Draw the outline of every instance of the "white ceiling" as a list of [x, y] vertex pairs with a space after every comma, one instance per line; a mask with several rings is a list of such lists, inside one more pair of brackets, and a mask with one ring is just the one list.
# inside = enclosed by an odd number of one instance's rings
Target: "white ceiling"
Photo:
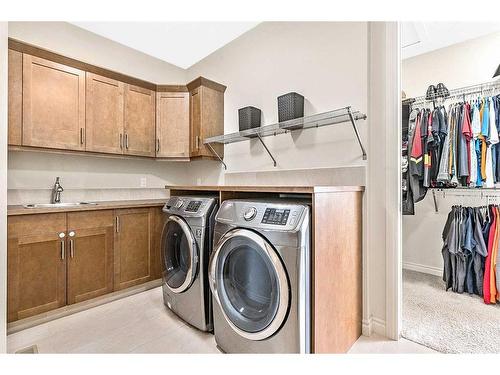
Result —
[[259, 22], [71, 22], [77, 26], [127, 46], [185, 69], [196, 63], [257, 25]]
[[402, 59], [405, 59], [432, 51], [441, 48], [492, 33], [500, 31], [500, 22], [403, 22], [401, 26]]

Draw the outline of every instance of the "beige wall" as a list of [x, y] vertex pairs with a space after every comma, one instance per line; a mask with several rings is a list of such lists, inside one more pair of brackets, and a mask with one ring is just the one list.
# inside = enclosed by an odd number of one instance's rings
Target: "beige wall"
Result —
[[[225, 95], [225, 133], [238, 131], [238, 109], [250, 105], [260, 108], [263, 113], [263, 125], [277, 122], [277, 96], [292, 91], [299, 92], [306, 97], [305, 114], [313, 114], [351, 105], [356, 109], [367, 112], [367, 23], [326, 22], [322, 23], [304, 22], [264, 22], [188, 69], [187, 80], [203, 75], [228, 86]], [[229, 172], [256, 171], [268, 170], [275, 171], [290, 169], [365, 165], [349, 122], [329, 127], [264, 138], [277, 161], [277, 168], [273, 167], [271, 160], [257, 140], [226, 145], [225, 159]], [[358, 121], [362, 136], [365, 141], [367, 121]]]
[[495, 33], [457, 44], [404, 60], [402, 64], [402, 88], [409, 97], [425, 95], [428, 86], [432, 84], [436, 85], [441, 82], [451, 89], [490, 81], [500, 62], [500, 33]]
[[[428, 85], [442, 82], [450, 89], [491, 81], [492, 76], [500, 61], [500, 33], [494, 33], [480, 38], [457, 44], [405, 60], [402, 64], [402, 88], [409, 97], [414, 96], [424, 95]], [[429, 191], [424, 201], [416, 204], [416, 215], [403, 217], [403, 263], [404, 267], [438, 275], [442, 275], [443, 263], [441, 254], [442, 242], [441, 233], [452, 205], [457, 204], [465, 204], [473, 206], [486, 204], [485, 200], [479, 199], [477, 192], [466, 193], [471, 197], [453, 197], [452, 192], [444, 198], [442, 194], [437, 194], [439, 212], [435, 213], [432, 195]]]
[[7, 249], [7, 181], [7, 22], [0, 22], [0, 353], [6, 353], [6, 299], [6, 275], [7, 265], [6, 261]]

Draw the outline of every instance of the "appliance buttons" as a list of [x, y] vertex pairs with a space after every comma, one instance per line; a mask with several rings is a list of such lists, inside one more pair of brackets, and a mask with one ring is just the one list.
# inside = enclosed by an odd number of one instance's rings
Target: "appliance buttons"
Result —
[[256, 215], [257, 213], [257, 209], [254, 207], [250, 207], [246, 209], [243, 214], [243, 218], [247, 221], [249, 221], [253, 219]]
[[178, 209], [182, 207], [184, 203], [182, 200], [178, 200], [175, 204], [175, 208]]

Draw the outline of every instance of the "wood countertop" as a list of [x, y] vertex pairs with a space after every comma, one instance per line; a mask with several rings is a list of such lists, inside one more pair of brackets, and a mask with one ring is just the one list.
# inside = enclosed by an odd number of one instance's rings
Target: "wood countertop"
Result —
[[304, 194], [321, 193], [340, 192], [353, 191], [351, 192], [360, 191], [364, 191], [364, 186], [235, 186], [222, 185], [192, 186], [176, 186], [166, 185], [165, 188], [171, 190], [181, 190], [204, 191], [221, 191], [244, 192], [258, 192], [281, 193], [300, 193]]
[[89, 205], [54, 208], [26, 208], [21, 205], [12, 205], [8, 206], [8, 216], [36, 214], [55, 213], [65, 212], [88, 211], [114, 209], [126, 208], [147, 207], [160, 207], [164, 205], [167, 199], [151, 199], [147, 200], [132, 200], [110, 201], [95, 201], [96, 205]]

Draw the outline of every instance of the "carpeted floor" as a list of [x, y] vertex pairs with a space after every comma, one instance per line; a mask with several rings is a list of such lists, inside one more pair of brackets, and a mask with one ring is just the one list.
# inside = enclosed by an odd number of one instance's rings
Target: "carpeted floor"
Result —
[[467, 294], [460, 294], [444, 291], [444, 284], [440, 277], [407, 270], [403, 270], [403, 328], [402, 337], [444, 353], [500, 353], [500, 304], [494, 305], [486, 305], [480, 297]]

